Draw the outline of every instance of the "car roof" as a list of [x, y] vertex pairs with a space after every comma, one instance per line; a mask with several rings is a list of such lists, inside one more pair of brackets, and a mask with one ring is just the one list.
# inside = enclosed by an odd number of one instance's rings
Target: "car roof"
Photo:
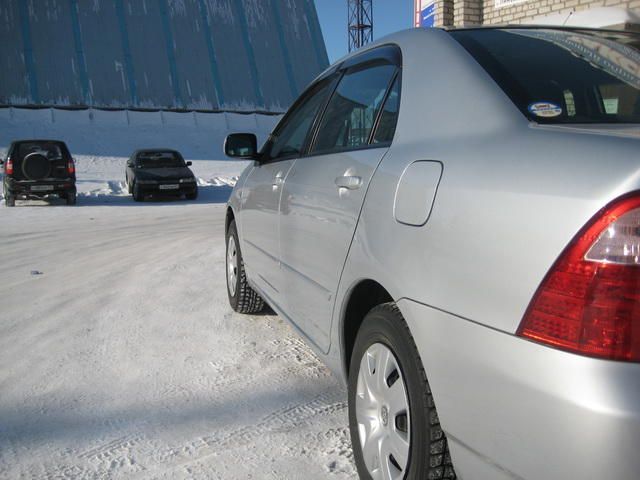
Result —
[[634, 31], [614, 29], [591, 28], [574, 26], [523, 24], [497, 24], [493, 25], [476, 25], [461, 27], [408, 28], [385, 36], [354, 51], [337, 60], [316, 78], [322, 78], [325, 74], [344, 62], [369, 50], [377, 48], [385, 45], [396, 44], [402, 48], [406, 43], [419, 38], [424, 38], [428, 36], [434, 37], [456, 31], [481, 30], [499, 30], [510, 29], [533, 30], [550, 30], [603, 33], [630, 34], [640, 35], [640, 33]]
[[457, 31], [480, 30], [500, 30], [507, 29], [512, 30], [516, 29], [523, 30], [553, 30], [571, 32], [583, 32], [604, 33], [640, 35], [638, 31], [615, 29], [587, 27], [537, 24], [496, 24], [492, 25], [473, 25], [462, 27], [440, 27], [440, 29], [448, 32]]
[[176, 153], [180, 155], [180, 152], [174, 149], [166, 148], [150, 148], [148, 149], [139, 149], [135, 151], [134, 152], [135, 157], [136, 156], [140, 154], [147, 153]]
[[65, 142], [60, 140], [50, 139], [23, 139], [19, 140], [15, 140], [11, 143], [15, 145], [17, 144], [26, 143], [54, 143], [65, 144]]

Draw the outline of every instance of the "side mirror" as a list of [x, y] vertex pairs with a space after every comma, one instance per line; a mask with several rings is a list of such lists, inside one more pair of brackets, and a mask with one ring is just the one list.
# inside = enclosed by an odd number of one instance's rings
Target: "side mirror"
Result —
[[192, 161], [187, 161], [186, 164], [187, 167], [192, 166]]
[[251, 159], [257, 158], [257, 139], [255, 134], [245, 133], [239, 133], [235, 134], [231, 134], [227, 136], [224, 145], [224, 151], [227, 156], [236, 158]]

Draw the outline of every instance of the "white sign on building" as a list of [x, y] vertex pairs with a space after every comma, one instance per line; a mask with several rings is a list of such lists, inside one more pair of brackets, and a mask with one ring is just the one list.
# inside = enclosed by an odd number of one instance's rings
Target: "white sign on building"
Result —
[[525, 3], [529, 0], [495, 0], [495, 8], [501, 8], [508, 7], [519, 4], [524, 3]]

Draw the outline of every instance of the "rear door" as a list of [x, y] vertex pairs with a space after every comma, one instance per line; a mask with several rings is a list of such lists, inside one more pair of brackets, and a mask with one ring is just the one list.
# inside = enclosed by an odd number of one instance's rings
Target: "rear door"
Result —
[[13, 178], [17, 180], [34, 180], [66, 179], [70, 177], [68, 169], [68, 164], [71, 160], [70, 154], [65, 144], [61, 142], [53, 141], [25, 141], [16, 144], [12, 156], [14, 163], [14, 173]]
[[241, 230], [242, 251], [249, 279], [262, 289], [272, 303], [279, 305], [282, 289], [282, 277], [280, 273], [279, 212], [283, 184], [293, 164], [308, 145], [310, 132], [318, 113], [325, 103], [334, 83], [335, 78], [328, 78], [318, 82], [309, 89], [291, 109], [276, 128], [264, 148], [260, 159], [248, 175], [242, 189]]
[[324, 352], [329, 348], [329, 333], [335, 295], [346, 256], [348, 252], [369, 182], [375, 170], [388, 149], [395, 131], [400, 91], [400, 54], [396, 48], [384, 47], [346, 62], [341, 68], [341, 79], [325, 110], [308, 153], [297, 160], [288, 173], [282, 193], [280, 227], [281, 262], [283, 287], [286, 291], [286, 311], [311, 340]]

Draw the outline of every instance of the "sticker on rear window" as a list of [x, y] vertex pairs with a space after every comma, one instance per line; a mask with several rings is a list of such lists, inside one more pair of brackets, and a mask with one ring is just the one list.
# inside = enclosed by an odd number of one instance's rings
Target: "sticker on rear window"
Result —
[[531, 103], [528, 107], [528, 111], [532, 114], [539, 117], [548, 118], [560, 116], [562, 113], [562, 108], [558, 105], [553, 103], [547, 102], [537, 102]]

